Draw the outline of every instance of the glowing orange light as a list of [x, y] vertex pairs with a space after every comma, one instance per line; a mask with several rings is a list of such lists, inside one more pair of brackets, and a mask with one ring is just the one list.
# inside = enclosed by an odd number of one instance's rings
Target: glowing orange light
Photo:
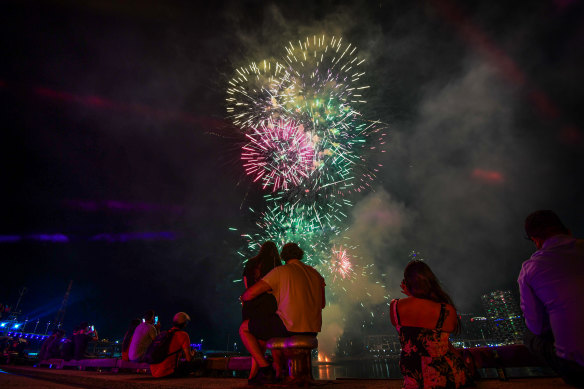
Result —
[[330, 362], [329, 358], [324, 354], [324, 353], [320, 352], [318, 354], [318, 362]]
[[502, 174], [497, 171], [485, 170], [477, 168], [472, 171], [472, 177], [488, 183], [495, 184], [500, 184], [504, 182], [504, 178]]

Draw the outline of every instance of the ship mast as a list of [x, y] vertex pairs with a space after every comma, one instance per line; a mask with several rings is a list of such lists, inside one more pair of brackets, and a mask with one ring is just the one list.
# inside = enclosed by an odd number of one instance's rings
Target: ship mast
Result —
[[70, 280], [69, 284], [63, 299], [60, 307], [56, 315], [54, 321], [55, 326], [56, 324], [56, 328], [60, 328], [61, 327], [64, 320], [67, 305], [70, 293], [72, 286], [73, 280]]

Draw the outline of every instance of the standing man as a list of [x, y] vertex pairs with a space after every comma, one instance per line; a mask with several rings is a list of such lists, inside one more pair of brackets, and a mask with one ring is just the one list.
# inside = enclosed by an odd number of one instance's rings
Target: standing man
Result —
[[543, 357], [546, 361], [568, 384], [584, 388], [584, 310], [582, 309], [584, 296], [584, 240], [574, 238], [555, 213], [549, 210], [539, 210], [529, 215], [525, 221], [525, 230], [528, 237], [535, 244], [537, 251], [523, 264], [518, 280], [521, 297], [521, 306], [528, 329], [525, 339], [525, 344], [533, 353]]
[[159, 332], [154, 324], [155, 320], [155, 312], [152, 310], [148, 310], [143, 317], [143, 322], [136, 327], [129, 349], [129, 357], [130, 361], [141, 362], [143, 357], [151, 343], [155, 339]]
[[[296, 243], [287, 243], [281, 250], [281, 259], [285, 261], [285, 265], [276, 267], [255, 284], [244, 292], [240, 299], [244, 301], [249, 301], [265, 292], [271, 292], [276, 299], [278, 307], [277, 313], [268, 318], [245, 320], [241, 325], [239, 332], [244, 345], [258, 364], [260, 368], [257, 376], [251, 379], [252, 383], [269, 383], [275, 381], [275, 373], [264, 356], [266, 341], [273, 337], [286, 337], [299, 334], [306, 335], [315, 335], [321, 331], [322, 321], [322, 310], [325, 306], [325, 283], [323, 277], [312, 267], [304, 264], [300, 261], [303, 257], [304, 253]], [[279, 374], [278, 357], [274, 355], [275, 364]]]

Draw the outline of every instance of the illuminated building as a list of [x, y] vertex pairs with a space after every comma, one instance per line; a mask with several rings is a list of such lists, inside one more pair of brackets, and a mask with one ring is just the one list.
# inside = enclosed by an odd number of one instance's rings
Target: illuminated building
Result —
[[490, 328], [490, 324], [487, 318], [483, 316], [468, 313], [459, 314], [461, 325], [461, 329], [460, 334], [452, 334], [451, 339], [453, 344], [457, 347], [475, 347], [486, 346], [493, 343], [492, 336], [492, 332]]
[[365, 347], [367, 351], [371, 354], [379, 356], [389, 354], [397, 354], [401, 351], [401, 347], [398, 335], [396, 334], [388, 334], [370, 335], [366, 336], [366, 340]]
[[493, 339], [498, 344], [509, 344], [522, 343], [523, 336], [525, 331], [525, 324], [521, 309], [517, 300], [511, 291], [505, 291], [497, 290], [480, 296], [484, 308]]

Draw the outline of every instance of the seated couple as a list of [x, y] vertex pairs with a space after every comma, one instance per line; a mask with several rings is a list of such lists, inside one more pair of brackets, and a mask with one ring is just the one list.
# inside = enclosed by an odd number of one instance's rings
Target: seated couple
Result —
[[[325, 306], [325, 279], [313, 268], [301, 262], [304, 252], [295, 242], [284, 245], [279, 256], [275, 243], [269, 241], [263, 244], [258, 255], [248, 261], [244, 270], [244, 281], [247, 289], [240, 298], [243, 303], [242, 312], [243, 320], [239, 332], [245, 346], [252, 356], [252, 366], [248, 382], [252, 384], [274, 383], [281, 378], [282, 371], [280, 351], [272, 350], [274, 361], [273, 368], [265, 357], [266, 343], [268, 339], [276, 337], [286, 337], [294, 335], [315, 335], [321, 330], [322, 320], [322, 310]], [[286, 263], [281, 265], [281, 258]]]

